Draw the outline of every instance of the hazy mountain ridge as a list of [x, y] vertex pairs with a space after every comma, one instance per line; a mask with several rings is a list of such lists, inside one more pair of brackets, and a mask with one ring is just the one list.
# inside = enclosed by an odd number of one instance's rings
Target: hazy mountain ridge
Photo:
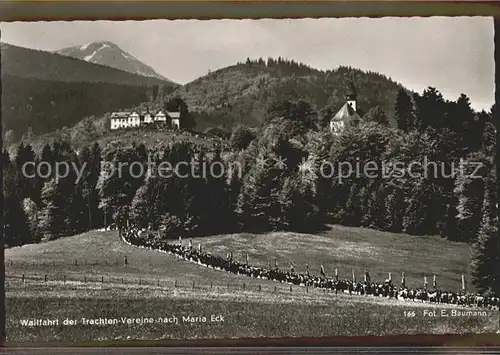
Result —
[[104, 82], [116, 84], [145, 86], [150, 85], [159, 85], [176, 86], [178, 85], [161, 79], [134, 74], [121, 70], [65, 56], [50, 52], [20, 47], [5, 43], [1, 43], [2, 65], [2, 75], [7, 74], [21, 77], [55, 81], [72, 82]]
[[261, 61], [242, 63], [212, 72], [185, 85], [174, 90], [171, 96], [178, 96], [185, 100], [190, 110], [205, 116], [209, 115], [211, 121], [217, 124], [228, 126], [240, 123], [255, 125], [263, 120], [267, 108], [274, 100], [293, 100], [304, 99], [308, 101], [319, 110], [328, 107], [337, 110], [344, 104], [350, 81], [354, 82], [358, 95], [358, 107], [360, 111], [365, 112], [377, 105], [381, 106], [393, 122], [394, 103], [398, 91], [404, 87], [400, 84], [381, 74], [372, 72], [366, 72], [348, 67], [340, 67], [334, 70], [322, 71], [295, 62], [285, 62], [279, 63], [273, 60], [270, 65]]
[[92, 63], [103, 65], [146, 77], [150, 77], [174, 83], [171, 80], [159, 74], [152, 68], [139, 60], [129, 53], [126, 52], [112, 42], [104, 41], [102, 42], [93, 42], [79, 46], [68, 47], [54, 52], [58, 54], [86, 61]]

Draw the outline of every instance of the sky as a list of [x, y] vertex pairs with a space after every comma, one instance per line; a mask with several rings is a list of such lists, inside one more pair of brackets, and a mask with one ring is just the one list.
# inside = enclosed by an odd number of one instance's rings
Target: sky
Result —
[[382, 73], [414, 91], [421, 92], [428, 86], [436, 87], [446, 99], [455, 100], [462, 92], [468, 95], [474, 109], [489, 109], [494, 102], [494, 64], [493, 19], [485, 17], [384, 18], [380, 19], [356, 18], [345, 19], [221, 20], [201, 21], [197, 20], [97, 21], [10, 23], [0, 23], [1, 41], [20, 46], [43, 50], [55, 50], [96, 41], [110, 41], [173, 81], [184, 84], [217, 69], [251, 58], [283, 57], [307, 64], [321, 70], [334, 69], [341, 65]]

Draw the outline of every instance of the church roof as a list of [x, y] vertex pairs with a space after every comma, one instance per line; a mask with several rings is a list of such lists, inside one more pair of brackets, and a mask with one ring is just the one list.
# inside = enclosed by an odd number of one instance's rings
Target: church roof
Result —
[[356, 121], [361, 120], [361, 119], [358, 113], [352, 108], [350, 104], [346, 102], [342, 107], [336, 114], [332, 119], [334, 121]]
[[128, 116], [132, 113], [130, 112], [114, 112], [111, 114], [111, 118], [128, 118]]

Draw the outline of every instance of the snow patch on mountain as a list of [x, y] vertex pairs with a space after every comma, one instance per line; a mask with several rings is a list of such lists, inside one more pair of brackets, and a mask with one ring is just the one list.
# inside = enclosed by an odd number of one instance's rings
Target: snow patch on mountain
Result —
[[122, 52], [122, 56], [126, 58], [127, 59], [133, 60], [137, 60], [136, 58], [131, 55], [128, 54], [124, 52]]
[[92, 54], [85, 56], [84, 59], [86, 61], [91, 61], [92, 59], [98, 52], [107, 47], [110, 47], [106, 44], [102, 44], [102, 45], [99, 49], [95, 50]]
[[88, 49], [88, 46], [92, 43], [88, 43], [83, 45], [80, 47], [80, 50], [86, 50], [87, 47]]
[[86, 44], [62, 49], [54, 53], [71, 57], [93, 63], [111, 67], [131, 73], [163, 80], [172, 81], [159, 74], [152, 68], [139, 60], [131, 54], [124, 51], [115, 44], [108, 41], [103, 41], [99, 42], [93, 42]]

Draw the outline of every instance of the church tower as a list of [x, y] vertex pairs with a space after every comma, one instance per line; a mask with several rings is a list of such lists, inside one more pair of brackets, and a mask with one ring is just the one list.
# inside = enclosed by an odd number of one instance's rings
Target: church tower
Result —
[[347, 93], [346, 98], [347, 102], [351, 107], [354, 111], [357, 111], [357, 94], [356, 90], [352, 81], [350, 81], [349, 84]]
[[342, 107], [330, 121], [330, 129], [333, 134], [338, 134], [348, 127], [353, 127], [357, 126], [361, 119], [357, 111], [357, 93], [353, 84], [351, 81], [347, 90], [346, 98], [346, 102]]

